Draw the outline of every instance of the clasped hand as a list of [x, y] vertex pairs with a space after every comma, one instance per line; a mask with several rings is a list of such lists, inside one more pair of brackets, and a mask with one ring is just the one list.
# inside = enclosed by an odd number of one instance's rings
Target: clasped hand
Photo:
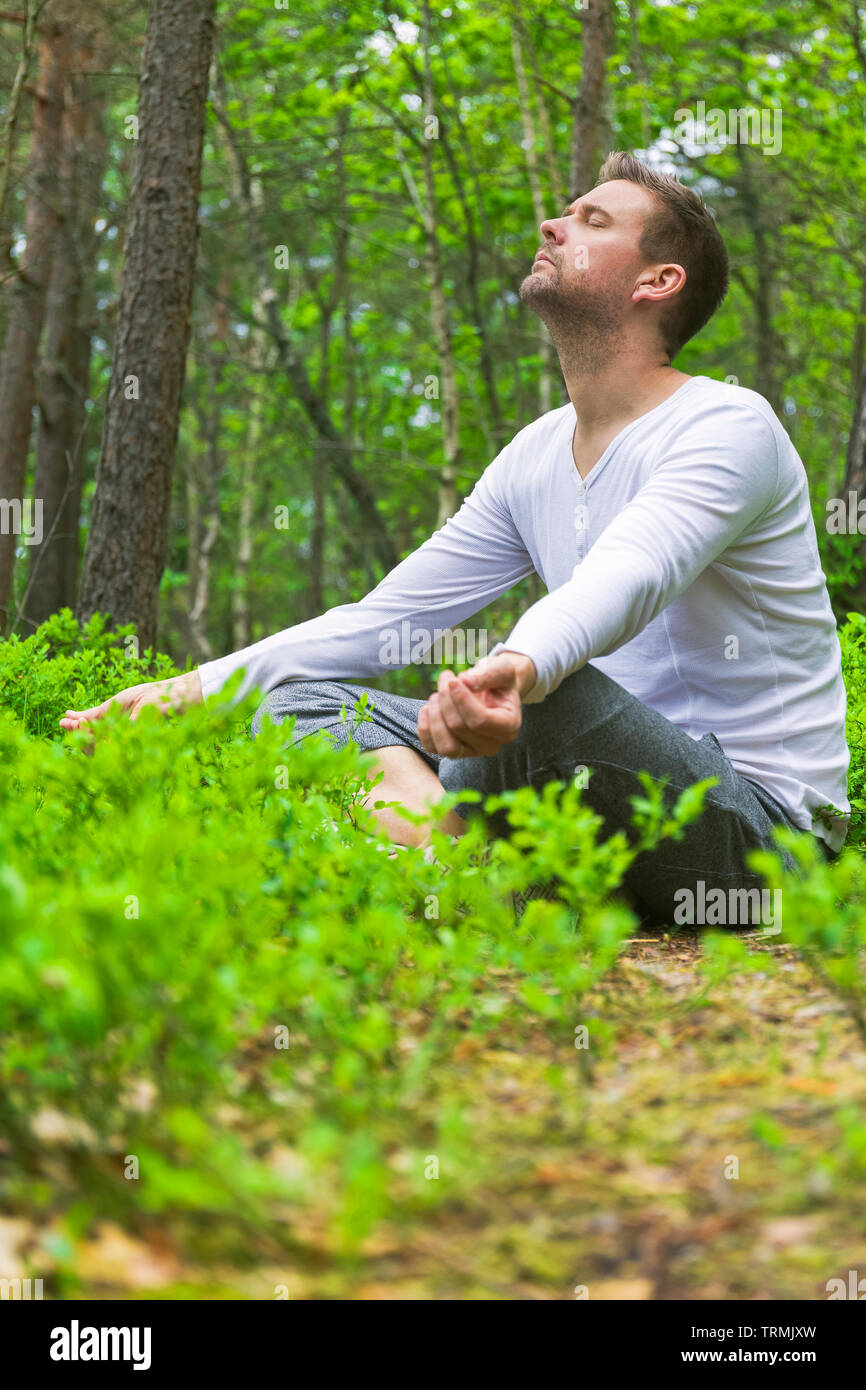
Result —
[[472, 756], [492, 756], [518, 736], [522, 720], [521, 697], [536, 681], [535, 665], [530, 658], [518, 653], [502, 653], [492, 657], [484, 658], [468, 671], [457, 675], [449, 671], [441, 672], [436, 691], [418, 713], [418, 732], [422, 745], [429, 752], [452, 758]]

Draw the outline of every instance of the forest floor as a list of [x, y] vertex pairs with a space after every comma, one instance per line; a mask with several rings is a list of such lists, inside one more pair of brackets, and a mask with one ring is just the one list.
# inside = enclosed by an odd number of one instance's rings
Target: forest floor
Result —
[[[344, 1254], [333, 1244], [327, 1195], [279, 1218], [291, 1223], [295, 1254], [291, 1261], [251, 1247], [227, 1267], [197, 1266], [176, 1232], [160, 1229], [140, 1240], [105, 1222], [79, 1253], [77, 1268], [86, 1298], [253, 1298], [331, 1299], [826, 1299], [828, 1280], [866, 1269], [866, 1164], [856, 1151], [866, 1091], [866, 1054], [840, 1003], [821, 990], [791, 947], [756, 941], [769, 969], [734, 975], [705, 990], [699, 934], [636, 937], [585, 1011], [592, 1036], [593, 1003], [614, 1031], [599, 1053], [575, 1051], [581, 1095], [580, 1114], [548, 1080], [557, 1058], [541, 1021], [518, 1036], [466, 1034], [449, 1067], [448, 1089], [470, 1118], [475, 1145], [485, 1156], [483, 1182], [467, 1181], [455, 1197], [424, 1211], [410, 1208], [406, 1220], [379, 1222], [355, 1254]], [[290, 1166], [293, 1155], [276, 1144], [270, 1161]]]

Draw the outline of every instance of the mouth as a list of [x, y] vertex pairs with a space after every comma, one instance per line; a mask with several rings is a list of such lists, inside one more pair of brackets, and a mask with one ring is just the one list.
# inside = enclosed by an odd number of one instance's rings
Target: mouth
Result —
[[544, 262], [552, 265], [553, 263], [549, 257], [545, 253], [539, 252], [536, 256], [535, 260], [533, 264], [537, 264], [540, 262]]

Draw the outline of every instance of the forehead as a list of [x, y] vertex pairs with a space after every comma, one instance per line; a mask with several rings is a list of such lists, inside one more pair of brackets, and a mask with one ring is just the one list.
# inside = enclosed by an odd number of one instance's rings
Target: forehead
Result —
[[648, 190], [637, 184], [626, 180], [612, 180], [595, 187], [582, 197], [574, 200], [570, 207], [572, 211], [581, 206], [594, 205], [611, 216], [618, 224], [639, 226], [656, 205], [653, 196]]

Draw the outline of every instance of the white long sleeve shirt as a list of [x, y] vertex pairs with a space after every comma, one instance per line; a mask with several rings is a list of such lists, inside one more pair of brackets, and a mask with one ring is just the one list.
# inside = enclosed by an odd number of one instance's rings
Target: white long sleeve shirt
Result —
[[[696, 739], [712, 730], [737, 771], [766, 788], [802, 828], [812, 830], [837, 850], [844, 840], [850, 809], [846, 794], [845, 694], [838, 637], [820, 560], [803, 464], [767, 401], [752, 391], [699, 376], [688, 379], [672, 396], [622, 429], [582, 481], [571, 454], [576, 415], [571, 403], [549, 412], [519, 432], [485, 470], [459, 511], [358, 603], [343, 605], [199, 668], [204, 695], [209, 700], [238, 669], [245, 671], [237, 699], [256, 686], [264, 693], [285, 680], [372, 677], [419, 658], [401, 643], [396, 661], [390, 634], [427, 632], [429, 640], [478, 611], [536, 570], [549, 592], [523, 614], [501, 647], [531, 656], [539, 677], [525, 701], [538, 702], [589, 661]], [[835, 807], [828, 824], [812, 812]]]

